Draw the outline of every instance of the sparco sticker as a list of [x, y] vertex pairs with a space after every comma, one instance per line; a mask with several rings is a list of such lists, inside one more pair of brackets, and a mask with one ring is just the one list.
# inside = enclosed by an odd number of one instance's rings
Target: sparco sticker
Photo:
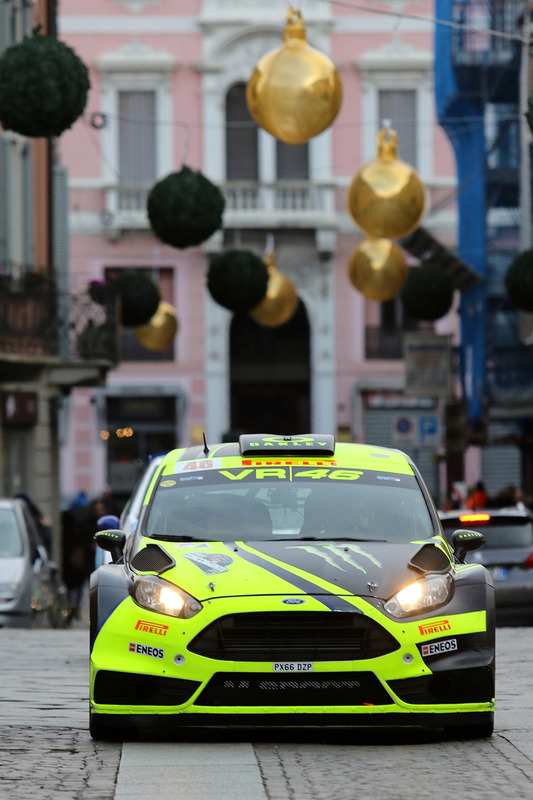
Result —
[[164, 649], [132, 642], [129, 642], [129, 652], [140, 654], [160, 659], [163, 659], [165, 654]]
[[448, 640], [444, 640], [428, 643], [421, 646], [421, 653], [423, 657], [427, 657], [436, 655], [440, 655], [449, 652], [458, 650], [456, 639], [450, 639]]

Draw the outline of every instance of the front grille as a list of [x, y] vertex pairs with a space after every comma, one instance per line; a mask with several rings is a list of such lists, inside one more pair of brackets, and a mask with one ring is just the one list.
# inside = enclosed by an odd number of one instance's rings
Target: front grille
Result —
[[118, 705], [143, 705], [166, 706], [179, 705], [186, 702], [194, 693], [200, 685], [200, 682], [139, 674], [101, 670], [96, 675], [94, 691], [94, 699], [96, 703]]
[[377, 657], [390, 653], [399, 648], [399, 642], [375, 621], [358, 613], [344, 612], [323, 612], [282, 611], [234, 614], [222, 617], [209, 625], [190, 642], [188, 649], [193, 653], [217, 660], [262, 662], [267, 661], [347, 661]]
[[281, 675], [258, 673], [216, 673], [195, 702], [195, 706], [260, 706], [264, 707], [281, 706], [318, 706], [382, 705], [393, 704], [391, 698], [375, 675], [370, 672], [338, 672], [329, 673]]

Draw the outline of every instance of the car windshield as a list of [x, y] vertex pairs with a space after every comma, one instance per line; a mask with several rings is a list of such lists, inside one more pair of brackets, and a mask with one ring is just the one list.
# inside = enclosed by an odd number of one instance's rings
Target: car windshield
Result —
[[217, 469], [186, 471], [161, 477], [150, 505], [141, 525], [141, 531], [146, 536], [173, 540], [228, 541], [261, 541], [277, 539], [316, 540], [347, 539], [404, 542], [432, 536], [434, 532], [430, 515], [420, 488], [414, 475], [350, 469], [283, 466], [268, 468], [240, 467], [236, 469]]
[[21, 534], [19, 530], [14, 512], [10, 509], [6, 508], [0, 508], [0, 558], [10, 558], [23, 556], [24, 550], [24, 546]]
[[485, 548], [510, 548], [531, 547], [533, 543], [533, 525], [527, 517], [491, 517], [485, 521], [478, 522], [474, 521], [461, 521], [460, 519], [446, 520], [442, 522], [447, 538], [450, 539], [453, 532], [458, 529], [465, 528], [476, 530], [482, 533], [486, 539]]

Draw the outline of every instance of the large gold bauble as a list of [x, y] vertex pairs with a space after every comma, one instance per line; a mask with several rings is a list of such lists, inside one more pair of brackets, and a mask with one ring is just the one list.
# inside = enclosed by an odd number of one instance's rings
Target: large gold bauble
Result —
[[165, 301], [161, 301], [156, 312], [146, 325], [134, 327], [134, 332], [137, 339], [143, 346], [150, 350], [159, 351], [168, 347], [172, 342], [178, 330], [178, 323], [174, 307], [169, 303]]
[[397, 135], [395, 131], [382, 129], [378, 134], [378, 153], [376, 159], [363, 166], [354, 177], [348, 190], [347, 201], [348, 209], [355, 222], [366, 234], [380, 238], [400, 238], [407, 235], [419, 226], [425, 210], [425, 188], [413, 167], [398, 158]]
[[250, 113], [257, 124], [278, 139], [292, 145], [301, 145], [320, 133], [332, 124], [340, 108], [342, 99], [342, 85], [336, 68], [329, 58], [308, 45], [300, 11], [289, 8], [282, 46], [268, 53], [259, 60], [248, 83], [246, 95]]
[[256, 307], [249, 312], [249, 316], [256, 322], [267, 327], [278, 327], [289, 321], [295, 313], [298, 306], [299, 300], [296, 290], [292, 282], [282, 273], [278, 270], [275, 255], [272, 251], [265, 259], [269, 277], [265, 297]]
[[355, 288], [370, 300], [384, 302], [393, 298], [401, 289], [407, 280], [408, 268], [403, 252], [400, 247], [388, 239], [366, 239], [352, 253], [349, 260], [348, 269], [349, 278]]

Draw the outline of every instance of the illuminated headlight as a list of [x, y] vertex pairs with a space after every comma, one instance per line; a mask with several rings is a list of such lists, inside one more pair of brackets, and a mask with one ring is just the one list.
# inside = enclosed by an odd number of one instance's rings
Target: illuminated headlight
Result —
[[187, 619], [192, 617], [202, 609], [202, 605], [193, 597], [178, 587], [154, 576], [143, 576], [137, 578], [132, 585], [130, 592], [135, 602], [143, 608], [170, 616]]
[[394, 617], [401, 618], [424, 612], [443, 605], [450, 600], [453, 590], [453, 581], [451, 575], [449, 573], [442, 575], [429, 575], [406, 586], [386, 602], [384, 606], [385, 610]]

